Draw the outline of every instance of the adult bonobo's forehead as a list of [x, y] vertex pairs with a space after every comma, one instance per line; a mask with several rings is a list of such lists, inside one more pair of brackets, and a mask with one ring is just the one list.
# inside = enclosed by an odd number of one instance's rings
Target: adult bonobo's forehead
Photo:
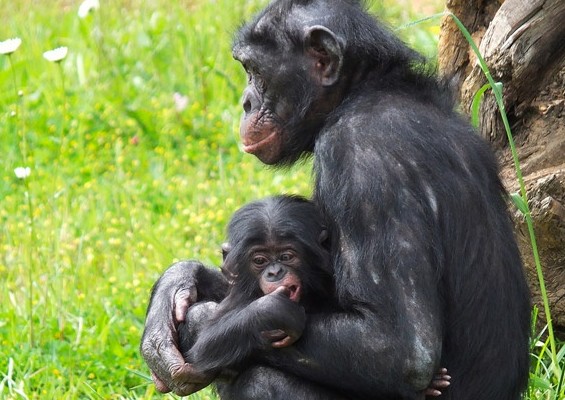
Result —
[[246, 60], [249, 47], [262, 46], [270, 48], [282, 47], [295, 48], [297, 40], [301, 39], [309, 27], [317, 25], [327, 26], [335, 25], [330, 21], [340, 14], [340, 8], [359, 7], [359, 3], [355, 1], [338, 1], [313, 0], [305, 1], [282, 0], [274, 1], [253, 19], [241, 28], [237, 34], [233, 46], [233, 56], [240, 61]]

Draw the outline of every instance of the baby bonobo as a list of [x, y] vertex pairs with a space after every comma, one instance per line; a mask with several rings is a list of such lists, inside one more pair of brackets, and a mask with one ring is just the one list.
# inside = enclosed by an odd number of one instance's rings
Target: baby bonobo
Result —
[[[276, 368], [264, 366], [261, 362], [262, 355], [278, 351], [292, 351], [292, 344], [300, 338], [305, 327], [306, 319], [315, 315], [341, 312], [334, 291], [333, 273], [331, 269], [328, 234], [322, 216], [312, 202], [298, 196], [276, 196], [247, 204], [234, 214], [228, 226], [228, 242], [222, 246], [224, 259], [222, 271], [229, 283], [228, 294], [221, 303], [209, 302], [198, 303], [190, 308], [186, 322], [179, 327], [180, 347], [187, 362], [191, 363], [195, 371], [214, 381], [221, 399], [279, 398], [281, 393], [288, 395], [290, 383], [295, 398], [322, 399], [350, 399], [345, 393], [320, 387], [316, 383], [297, 378], [295, 383], [284, 376], [284, 391], [278, 391], [276, 375], [280, 373]], [[450, 378], [443, 368], [437, 374], [424, 395], [441, 395], [440, 389], [448, 387]], [[268, 388], [263, 384], [265, 375], [270, 377]]]

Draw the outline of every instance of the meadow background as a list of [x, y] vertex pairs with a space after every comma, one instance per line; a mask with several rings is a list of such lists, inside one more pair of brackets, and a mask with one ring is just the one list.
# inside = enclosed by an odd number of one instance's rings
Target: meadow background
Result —
[[[0, 41], [15, 37], [23, 39], [20, 48], [9, 56], [0, 54], [0, 399], [143, 399], [176, 397], [156, 394], [138, 350], [150, 287], [167, 265], [182, 258], [197, 258], [210, 265], [219, 264], [225, 224], [234, 210], [248, 201], [271, 194], [294, 193], [308, 196], [311, 191], [311, 164], [307, 161], [285, 172], [268, 169], [239, 149], [240, 94], [246, 80], [242, 69], [231, 57], [231, 36], [238, 26], [267, 1], [201, 0], [100, 0], [100, 7], [79, 18], [79, 1], [0, 0]], [[442, 10], [441, 0], [415, 2], [387, 0], [373, 3], [372, 9], [395, 28]], [[439, 19], [400, 30], [401, 37], [434, 60], [436, 49]], [[58, 46], [68, 46], [68, 55], [60, 63], [48, 62], [41, 54]], [[203, 390], [190, 399], [215, 399], [210, 390]], [[27, 166], [31, 174], [23, 179], [16, 176], [14, 169]]]

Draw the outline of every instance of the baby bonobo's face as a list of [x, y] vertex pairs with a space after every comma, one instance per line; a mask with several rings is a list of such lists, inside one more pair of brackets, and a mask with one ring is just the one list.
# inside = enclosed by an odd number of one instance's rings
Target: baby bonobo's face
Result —
[[302, 290], [302, 283], [300, 278], [298, 272], [302, 264], [299, 254], [291, 244], [283, 244], [281, 245], [273, 245], [255, 246], [252, 248], [250, 262], [252, 271], [257, 277], [261, 289], [264, 294], [268, 294], [277, 290], [286, 294], [293, 302], [300, 302]]

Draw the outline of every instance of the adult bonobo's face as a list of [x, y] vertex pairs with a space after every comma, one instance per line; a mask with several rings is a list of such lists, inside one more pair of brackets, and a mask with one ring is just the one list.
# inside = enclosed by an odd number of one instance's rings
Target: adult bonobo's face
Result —
[[340, 71], [342, 63], [343, 44], [331, 30], [324, 26], [315, 24], [327, 10], [305, 8], [290, 11], [281, 9], [276, 1], [253, 21], [240, 30], [234, 44], [233, 51], [234, 58], [242, 64], [248, 74], [248, 83], [243, 93], [243, 105], [244, 113], [241, 120], [240, 133], [244, 151], [253, 154], [266, 164], [273, 165], [291, 164], [304, 154], [313, 151], [315, 138], [327, 115], [340, 100], [339, 91]]

